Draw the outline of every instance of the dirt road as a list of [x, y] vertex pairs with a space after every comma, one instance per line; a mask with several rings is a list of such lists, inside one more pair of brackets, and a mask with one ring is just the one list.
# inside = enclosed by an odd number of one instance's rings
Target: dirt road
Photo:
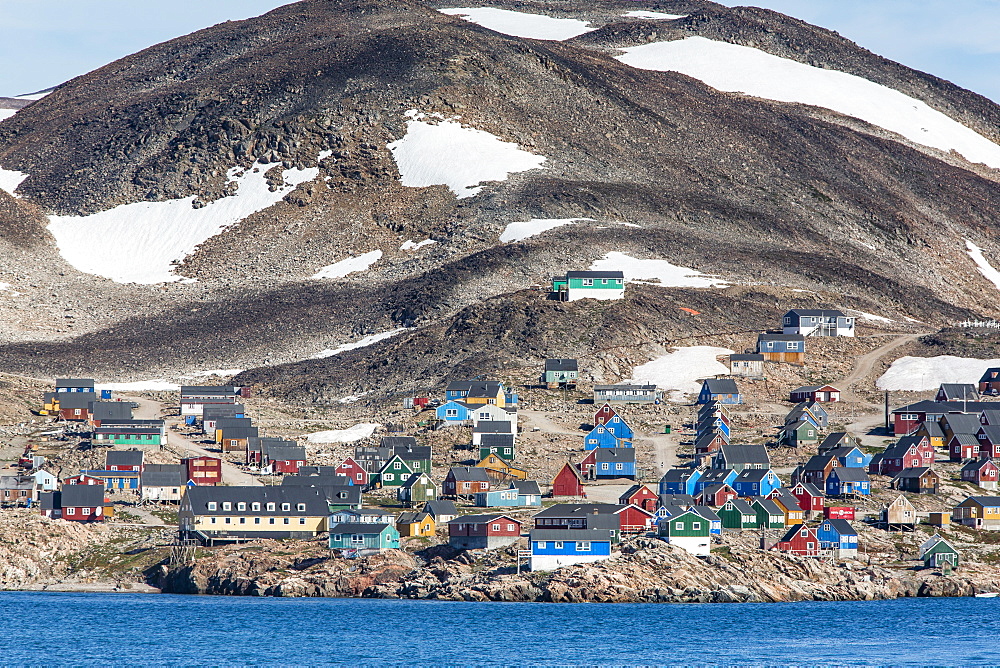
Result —
[[841, 397], [843, 401], [860, 401], [864, 403], [853, 391], [853, 386], [867, 377], [878, 362], [892, 351], [904, 345], [914, 341], [925, 334], [904, 334], [896, 336], [893, 340], [856, 359], [853, 371], [847, 376], [833, 384], [842, 390]]

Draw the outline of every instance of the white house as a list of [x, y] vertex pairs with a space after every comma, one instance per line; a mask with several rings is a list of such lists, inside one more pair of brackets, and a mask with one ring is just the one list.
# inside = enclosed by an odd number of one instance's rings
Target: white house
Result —
[[606, 300], [623, 299], [625, 288], [625, 282], [623, 272], [619, 271], [569, 271], [566, 275], [553, 278], [552, 289], [559, 299], [563, 301], [574, 301], [587, 298]]
[[473, 425], [478, 425], [481, 421], [494, 422], [510, 422], [513, 430], [509, 433], [516, 433], [518, 418], [517, 410], [504, 407], [500, 407], [494, 404], [483, 404], [481, 405], [476, 405], [474, 410], [470, 410], [469, 414], [473, 422]]
[[37, 491], [56, 491], [58, 488], [58, 480], [56, 476], [44, 470], [40, 469], [28, 475], [35, 480], [35, 487]]
[[851, 337], [855, 336], [855, 318], [846, 315], [838, 310], [802, 309], [794, 309], [787, 312], [783, 317], [782, 325], [784, 334], [796, 334], [804, 336], [826, 336], [830, 337], [843, 336]]

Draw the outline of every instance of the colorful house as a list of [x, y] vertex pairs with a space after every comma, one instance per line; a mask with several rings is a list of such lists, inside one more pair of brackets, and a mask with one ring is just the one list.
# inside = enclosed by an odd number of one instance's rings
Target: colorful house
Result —
[[660, 479], [658, 489], [658, 494], [685, 494], [694, 495], [696, 492], [696, 485], [702, 474], [701, 469], [695, 468], [674, 468], [667, 471]]
[[517, 490], [518, 494], [518, 505], [522, 507], [540, 507], [542, 494], [540, 487], [537, 481], [529, 480], [511, 480], [510, 485], [511, 489]]
[[410, 474], [406, 481], [397, 489], [397, 500], [407, 507], [414, 507], [419, 504], [435, 500], [438, 494], [438, 487], [426, 472], [416, 472]]
[[609, 403], [626, 404], [634, 403], [641, 404], [657, 403], [662, 397], [655, 384], [618, 384], [616, 385], [595, 385], [593, 389], [594, 400], [595, 404]]
[[705, 486], [697, 497], [697, 504], [716, 507], [720, 506], [730, 499], [739, 497], [739, 494], [730, 486], [726, 484], [715, 483]]
[[585, 497], [585, 493], [583, 483], [583, 479], [579, 470], [568, 461], [553, 478], [551, 494], [554, 497], [558, 496], [577, 497]]
[[784, 536], [774, 545], [773, 549], [801, 556], [819, 556], [821, 551], [820, 542], [815, 529], [801, 524], [797, 524], [790, 527]]
[[794, 389], [790, 393], [790, 401], [795, 403], [802, 402], [817, 402], [832, 403], [840, 401], [842, 391], [830, 385], [815, 385], [813, 386], [805, 386]]
[[732, 486], [740, 497], [764, 496], [783, 485], [775, 473], [769, 469], [743, 469], [738, 475]]
[[63, 488], [60, 492], [60, 500], [61, 518], [65, 520], [84, 522], [99, 522], [104, 520], [105, 515], [104, 511], [105, 501], [104, 489], [98, 486], [84, 485], [72, 485]]
[[470, 406], [463, 402], [454, 400], [450, 400], [435, 409], [437, 419], [448, 422], [459, 423], [467, 422], [470, 418]]
[[329, 549], [368, 554], [375, 553], [390, 549], [399, 549], [399, 541], [400, 535], [395, 526], [383, 523], [340, 523], [330, 527], [329, 534]]
[[563, 276], [557, 276], [552, 278], [552, 291], [560, 301], [574, 301], [586, 298], [602, 300], [615, 300], [624, 298], [625, 286], [623, 271], [569, 271]]
[[611, 418], [619, 421], [616, 428], [611, 423], [595, 426], [584, 438], [584, 449], [588, 451], [600, 448], [632, 448], [633, 431], [619, 418]]
[[336, 468], [336, 474], [344, 476], [351, 480], [354, 484], [364, 488], [368, 487], [370, 480], [370, 475], [367, 470], [357, 462], [354, 458], [349, 456], [340, 464]]
[[871, 461], [872, 457], [855, 445], [844, 445], [826, 451], [826, 454], [836, 457], [842, 467], [846, 467], [866, 469]]
[[961, 470], [961, 476], [962, 480], [975, 484], [985, 489], [992, 490], [996, 490], [1000, 479], [1000, 470], [992, 459], [972, 459], [965, 464]]
[[604, 403], [601, 408], [596, 411], [594, 419], [594, 425], [604, 425], [613, 418], [620, 417], [617, 411], [608, 403]]
[[434, 537], [436, 533], [436, 523], [433, 517], [429, 513], [421, 511], [409, 511], [400, 514], [399, 518], [396, 521], [396, 528], [400, 537]]
[[966, 401], [980, 401], [980, 396], [974, 384], [968, 383], [942, 383], [939, 387], [935, 400], [936, 402], [953, 401], [957, 402]]
[[933, 465], [935, 457], [935, 452], [928, 439], [914, 436], [904, 436], [895, 444], [890, 446], [879, 456], [873, 457], [869, 465], [869, 472], [885, 475], [894, 475], [906, 468], [913, 468]]
[[460, 549], [494, 549], [515, 543], [521, 536], [521, 522], [506, 515], [489, 514], [487, 515], [472, 515], [460, 516], [448, 522], [449, 536], [449, 544], [453, 547]]
[[425, 503], [423, 510], [431, 515], [439, 526], [445, 524], [458, 516], [458, 511], [453, 501], [445, 499], [436, 499]]
[[828, 496], [868, 496], [870, 492], [870, 480], [867, 473], [862, 469], [850, 467], [837, 467], [832, 469], [826, 481], [826, 492]]
[[797, 500], [798, 504], [808, 517], [813, 513], [822, 513], [825, 501], [825, 495], [819, 488], [812, 484], [803, 482], [799, 482], [792, 486], [789, 491], [792, 496]]
[[975, 435], [981, 445], [980, 452], [985, 456], [994, 458], [1000, 456], [1000, 425], [984, 425], [979, 428]]
[[969, 459], [979, 458], [982, 443], [977, 439], [976, 435], [963, 433], [959, 433], [952, 436], [948, 442], [949, 459], [953, 462], [959, 462]]
[[181, 464], [185, 466], [186, 472], [186, 480], [196, 485], [202, 485], [211, 486], [220, 484], [222, 481], [222, 462], [220, 458], [208, 456], [198, 456], [181, 459]]
[[995, 395], [1000, 394], [1000, 368], [995, 367], [993, 368], [988, 368], [979, 379], [978, 388], [979, 393], [985, 395]]
[[475, 494], [474, 501], [474, 505], [478, 507], [519, 507], [519, 496], [516, 488], [509, 488], [507, 489], [486, 491]]
[[514, 434], [483, 434], [480, 439], [479, 452], [479, 458], [480, 460], [491, 454], [497, 455], [509, 462], [514, 462], [516, 454], [515, 439]]
[[804, 363], [805, 347], [804, 337], [800, 334], [788, 334], [762, 333], [758, 335], [756, 350], [759, 354], [763, 355], [766, 361], [779, 362]]
[[890, 484], [892, 488], [902, 491], [923, 494], [937, 494], [940, 481], [940, 476], [932, 469], [928, 467], [916, 467], [918, 468], [905, 469], [897, 474], [892, 480]]
[[821, 549], [828, 550], [836, 550], [839, 557], [853, 557], [857, 555], [858, 543], [858, 534], [848, 521], [843, 519], [825, 519], [816, 529], [816, 534], [820, 542]]
[[919, 549], [918, 558], [923, 561], [926, 568], [943, 568], [947, 566], [951, 568], [956, 568], [959, 566], [960, 558], [959, 552], [947, 541], [939, 535], [937, 533], [921, 545]]
[[679, 547], [696, 556], [708, 556], [710, 552], [710, 522], [690, 510], [676, 516], [667, 518], [659, 524], [659, 534], [667, 543]]
[[461, 497], [472, 498], [476, 493], [488, 491], [490, 487], [490, 481], [485, 468], [465, 466], [467, 467], [452, 467], [445, 478], [443, 486], [443, 495], [449, 497]]
[[695, 494], [698, 495], [709, 485], [716, 484], [725, 484], [731, 487], [738, 475], [735, 470], [723, 468], [705, 470], [695, 483]]
[[752, 445], [723, 445], [713, 458], [712, 467], [716, 469], [732, 469], [738, 473], [747, 468], [758, 469], [770, 469], [770, 458], [765, 446], [757, 443]]
[[658, 503], [658, 495], [651, 490], [647, 485], [637, 484], [632, 486], [624, 493], [619, 498], [618, 503], [622, 505], [627, 505], [632, 504], [651, 512], [656, 510]]
[[855, 319], [838, 310], [822, 309], [792, 309], [783, 316], [782, 327], [784, 334], [795, 334], [805, 336], [833, 337], [840, 336], [854, 337]]
[[593, 562], [609, 558], [611, 554], [611, 540], [606, 532], [598, 529], [535, 529], [529, 534], [530, 556], [529, 566], [532, 571], [542, 571], [553, 570], [570, 565]]
[[952, 509], [952, 521], [971, 528], [987, 530], [1000, 530], [1000, 497], [994, 496], [970, 496]]
[[716, 511], [721, 520], [723, 528], [740, 530], [758, 528], [758, 520], [757, 511], [749, 504], [745, 500], [737, 498], [732, 498], [727, 501]]
[[742, 404], [743, 400], [735, 380], [734, 379], [707, 379], [703, 382], [702, 387], [697, 400], [697, 404], [703, 404], [712, 401], [722, 404], [731, 405]]
[[497, 484], [513, 480], [525, 480], [527, 477], [527, 471], [514, 466], [498, 455], [494, 454], [489, 454], [476, 464], [476, 466], [484, 469], [492, 484]]
[[565, 387], [571, 389], [575, 388], [579, 374], [578, 363], [576, 359], [545, 359], [542, 380], [548, 389], [556, 389], [560, 387]]
[[763, 498], [757, 498], [751, 503], [751, 507], [756, 513], [756, 528], [774, 529], [785, 528], [785, 515], [783, 509], [771, 499]]
[[711, 535], [721, 535], [722, 531], [722, 526], [721, 519], [717, 513], [712, 508], [705, 506], [692, 506], [688, 509], [697, 514], [708, 521], [710, 526], [709, 531]]
[[380, 487], [398, 487], [404, 484], [409, 478], [413, 472], [404, 460], [398, 455], [393, 455], [383, 466], [377, 475], [377, 482]]
[[782, 488], [771, 493], [770, 498], [781, 508], [785, 515], [785, 526], [793, 526], [791, 525], [802, 523], [804, 519], [805, 512], [799, 504], [796, 498]]
[[786, 423], [780, 431], [778, 440], [781, 445], [796, 448], [816, 443], [819, 439], [819, 432], [816, 425], [807, 420], [803, 419], [796, 422]]
[[904, 496], [900, 494], [887, 506], [883, 510], [881, 514], [881, 523], [888, 529], [912, 530], [917, 522], [916, 510], [910, 501]]
[[595, 465], [593, 470], [595, 479], [624, 478], [634, 479], [636, 475], [636, 467], [635, 450], [631, 448], [601, 448], [594, 452]]

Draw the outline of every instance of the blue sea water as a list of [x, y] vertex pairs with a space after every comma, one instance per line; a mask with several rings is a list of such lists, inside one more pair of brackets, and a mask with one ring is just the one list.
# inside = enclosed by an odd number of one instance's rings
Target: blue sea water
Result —
[[399, 665], [766, 665], [1000, 665], [1000, 599], [903, 599], [898, 601], [770, 604], [537, 604], [338, 599], [284, 599], [124, 594], [0, 592], [0, 664], [5, 665]]

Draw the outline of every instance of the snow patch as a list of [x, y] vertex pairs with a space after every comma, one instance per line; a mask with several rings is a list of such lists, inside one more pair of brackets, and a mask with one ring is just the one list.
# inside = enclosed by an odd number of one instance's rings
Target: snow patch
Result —
[[333, 150], [323, 150], [318, 153], [317, 162], [321, 162], [326, 159], [333, 155]]
[[411, 251], [416, 250], [422, 247], [439, 243], [432, 239], [429, 238], [419, 242], [415, 242], [411, 240], [407, 240], [400, 246], [400, 250], [404, 250]]
[[977, 265], [981, 273], [1000, 290], [1000, 272], [993, 267], [985, 257], [981, 248], [969, 240], [966, 241], [967, 252]]
[[694, 269], [677, 266], [665, 260], [647, 259], [638, 259], [619, 252], [610, 252], [603, 259], [594, 261], [589, 270], [600, 271], [622, 271], [627, 281], [648, 280], [657, 280], [661, 287], [725, 287], [729, 285], [714, 276], [704, 274]]
[[684, 18], [688, 15], [680, 15], [651, 11], [630, 11], [622, 15], [623, 17], [656, 20], [672, 20]]
[[229, 171], [229, 180], [238, 184], [236, 195], [221, 198], [196, 209], [192, 207], [196, 196], [161, 202], [136, 202], [86, 216], [50, 216], [48, 228], [55, 238], [60, 254], [78, 270], [107, 278], [120, 283], [154, 284], [183, 280], [172, 272], [176, 264], [196, 249], [198, 245], [247, 217], [276, 203], [299, 184], [313, 180], [318, 174], [318, 168], [293, 169], [282, 172], [286, 184], [271, 193], [265, 178], [266, 165], [238, 175], [235, 168]]
[[336, 400], [342, 404], [349, 404], [354, 403], [371, 392], [368, 391], [360, 393], [359, 395], [352, 395]]
[[52, 92], [55, 88], [51, 88], [46, 90], [30, 94], [19, 95], [15, 97], [17, 99], [35, 101], [39, 100], [43, 98]]
[[401, 175], [401, 183], [408, 187], [424, 187], [446, 184], [459, 199], [473, 196], [481, 190], [479, 184], [485, 181], [505, 181], [509, 174], [539, 168], [546, 158], [520, 149], [517, 144], [503, 141], [491, 133], [463, 126], [454, 120], [431, 123], [416, 119], [416, 114], [411, 114], [411, 120], [407, 120], [407, 132], [404, 137], [387, 145], [393, 156]]
[[0, 110], [0, 121], [4, 120], [11, 117], [16, 114], [18, 110], [14, 109], [8, 109], [4, 108]]
[[0, 168], [0, 189], [17, 198], [21, 197], [15, 193], [16, 188], [27, 178], [28, 174], [22, 172]]
[[367, 270], [373, 264], [382, 257], [382, 250], [374, 250], [356, 257], [351, 257], [333, 264], [324, 267], [310, 278], [316, 279], [339, 278], [347, 276], [348, 274]]
[[371, 335], [352, 343], [343, 344], [334, 349], [326, 349], [312, 356], [312, 359], [322, 359], [337, 355], [348, 351], [368, 346], [380, 341], [390, 338], [406, 330], [406, 328], [399, 328]]
[[886, 317], [876, 315], [860, 311], [853, 311], [859, 314], [864, 320], [875, 321], [890, 324], [894, 322], [893, 320]]
[[478, 8], [453, 8], [439, 9], [442, 13], [459, 17], [497, 32], [512, 36], [533, 39], [563, 41], [597, 29], [585, 21], [574, 19], [561, 19], [542, 15], [488, 7]]
[[151, 379], [151, 380], [117, 383], [95, 384], [95, 391], [108, 390], [122, 392], [135, 391], [180, 391], [180, 385], [169, 381], [165, 379]]
[[972, 358], [965, 358], [945, 355], [927, 358], [906, 356], [895, 360], [890, 367], [875, 383], [880, 390], [901, 391], [924, 391], [937, 389], [941, 383], [966, 383], [975, 384], [988, 368], [1000, 366], [1000, 359], [987, 360]]
[[227, 377], [235, 376], [243, 372], [243, 369], [214, 369], [216, 370], [211, 370], [192, 372], [191, 375], [183, 378], [194, 378], [214, 376]]
[[576, 218], [572, 219], [532, 219], [528, 221], [509, 223], [498, 239], [503, 243], [519, 241], [542, 233], [555, 228], [581, 221], [592, 221], [592, 219], [586, 218]]
[[380, 425], [375, 423], [361, 423], [342, 430], [333, 430], [311, 433], [306, 436], [306, 440], [311, 443], [346, 443], [358, 441], [371, 436]]
[[729, 373], [729, 369], [717, 360], [718, 356], [732, 354], [733, 351], [725, 348], [708, 346], [672, 347], [673, 352], [634, 368], [632, 374], [632, 381], [638, 383], [649, 383], [656, 384], [660, 390], [670, 391], [669, 401], [685, 401], [685, 395], [696, 394], [702, 389], [699, 380]]
[[806, 104], [825, 108], [860, 119], [900, 135], [918, 144], [946, 151], [954, 150], [971, 162], [983, 163], [994, 168], [1000, 168], [1000, 146], [924, 103], [895, 90], [844, 72], [818, 68], [769, 54], [757, 49], [699, 37], [690, 37], [681, 40], [653, 43], [623, 49], [626, 53], [616, 58], [625, 64], [642, 69], [679, 72], [698, 79], [719, 90], [742, 93], [772, 100]]

